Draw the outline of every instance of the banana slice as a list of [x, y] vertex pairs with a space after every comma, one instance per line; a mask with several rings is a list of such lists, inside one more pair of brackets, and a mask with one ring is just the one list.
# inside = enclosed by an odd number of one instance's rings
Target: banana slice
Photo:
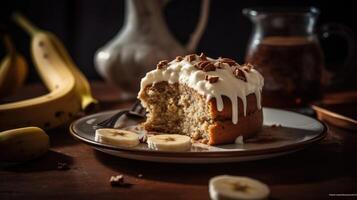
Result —
[[222, 176], [217, 176], [210, 179], [209, 184], [209, 190], [210, 196], [212, 200], [220, 200], [224, 199], [233, 200], [256, 200], [267, 199], [270, 193], [269, 187], [265, 184], [257, 180], [251, 178], [245, 177], [236, 176], [220, 175]]
[[165, 151], [186, 151], [190, 149], [191, 147], [191, 138], [187, 136], [183, 135], [173, 134], [162, 134], [160, 135], [151, 136], [147, 139], [148, 147], [151, 149]]
[[140, 143], [138, 134], [134, 133], [134, 132], [118, 129], [105, 128], [103, 129], [97, 129], [95, 135], [95, 141], [107, 144], [109, 144], [121, 147], [132, 147], [136, 146]]

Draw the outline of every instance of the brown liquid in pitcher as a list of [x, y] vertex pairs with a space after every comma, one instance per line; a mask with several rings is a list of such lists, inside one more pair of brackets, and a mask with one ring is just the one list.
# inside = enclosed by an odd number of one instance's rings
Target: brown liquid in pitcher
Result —
[[287, 107], [304, 105], [320, 97], [320, 86], [323, 63], [323, 57], [321, 49], [315, 41], [306, 37], [267, 37], [255, 46], [251, 46], [245, 61], [252, 64], [263, 74], [265, 81], [265, 85], [263, 91], [263, 106], [282, 107]]

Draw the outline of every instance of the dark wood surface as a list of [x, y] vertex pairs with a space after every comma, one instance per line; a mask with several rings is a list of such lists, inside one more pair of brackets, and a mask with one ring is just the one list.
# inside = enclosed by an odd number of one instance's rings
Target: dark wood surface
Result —
[[[334, 127], [329, 125], [328, 137], [319, 144], [299, 152], [271, 159], [238, 163], [218, 164], [165, 164], [137, 161], [110, 156], [95, 150], [71, 137], [66, 127], [59, 128], [48, 132], [51, 139], [51, 149], [45, 156], [24, 164], [7, 166], [1, 166], [0, 173], [0, 199], [121, 199], [209, 199], [208, 192], [208, 181], [210, 177], [223, 174], [246, 176], [258, 179], [268, 184], [272, 192], [271, 199], [353, 199], [357, 197], [330, 197], [329, 194], [357, 194], [357, 133]], [[95, 96], [102, 101], [102, 109], [128, 107], [131, 102], [121, 102], [115, 101], [119, 92], [107, 85], [95, 83], [93, 87]], [[109, 182], [110, 176], [123, 174], [126, 182], [130, 183], [131, 187], [112, 187]], [[41, 86], [30, 86], [31, 94], [44, 92]], [[69, 170], [58, 170], [58, 162], [68, 164]]]

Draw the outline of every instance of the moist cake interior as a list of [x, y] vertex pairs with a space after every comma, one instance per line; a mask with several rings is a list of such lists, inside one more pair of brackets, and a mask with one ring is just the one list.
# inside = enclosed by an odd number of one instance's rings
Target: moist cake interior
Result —
[[148, 111], [147, 120], [144, 125], [146, 130], [151, 130], [168, 133], [184, 134], [189, 136], [196, 140], [200, 140], [204, 143], [208, 142], [209, 138], [208, 131], [209, 133], [209, 127], [214, 124], [210, 111], [209, 104], [206, 103], [206, 99], [191, 88], [185, 85], [179, 84], [178, 83], [170, 84], [167, 82], [160, 82], [153, 85], [147, 86], [141, 96], [142, 102]]

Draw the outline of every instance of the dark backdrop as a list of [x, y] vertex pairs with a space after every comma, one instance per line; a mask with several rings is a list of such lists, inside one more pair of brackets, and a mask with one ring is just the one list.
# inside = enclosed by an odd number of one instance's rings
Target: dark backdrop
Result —
[[[29, 38], [27, 34], [12, 23], [9, 17], [14, 10], [19, 10], [38, 26], [51, 31], [58, 35], [63, 41], [76, 63], [91, 80], [100, 78], [93, 67], [93, 58], [95, 51], [113, 37], [122, 26], [124, 13], [124, 0], [118, 0], [34, 0], [30, 1], [16, 0], [4, 1], [0, 9], [1, 21], [1, 26], [11, 33], [18, 49], [30, 60], [29, 47]], [[355, 24], [356, 12], [353, 1], [337, 1], [315, 0], [311, 1], [293, 0], [283, 0], [279, 1], [267, 0], [212, 0], [209, 20], [206, 31], [198, 47], [198, 52], [204, 52], [213, 57], [221, 56], [232, 57], [243, 63], [247, 43], [251, 30], [251, 23], [240, 13], [244, 7], [267, 6], [315, 6], [321, 10], [319, 24], [330, 22], [337, 22], [348, 26], [356, 33], [356, 28]], [[195, 26], [201, 1], [189, 0], [171, 0], [167, 6], [165, 13], [168, 26], [179, 41], [186, 42], [190, 33]], [[346, 44], [340, 39], [336, 38], [327, 43], [322, 41], [323, 47], [334, 47], [325, 52], [328, 63], [336, 63], [343, 59], [344, 51]], [[37, 81], [38, 79], [32, 67], [29, 81]]]

